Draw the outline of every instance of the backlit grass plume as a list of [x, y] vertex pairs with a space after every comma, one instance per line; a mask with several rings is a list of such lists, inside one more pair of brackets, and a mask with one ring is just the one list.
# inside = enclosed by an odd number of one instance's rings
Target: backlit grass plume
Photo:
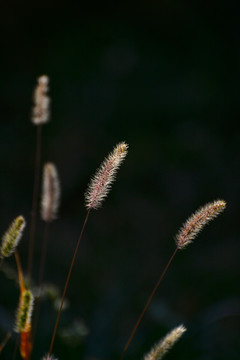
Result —
[[123, 358], [132, 340], [141, 321], [151, 302], [153, 297], [157, 290], [164, 277], [176, 254], [179, 249], [182, 249], [190, 243], [197, 235], [200, 231], [208, 222], [216, 217], [224, 210], [226, 206], [226, 202], [223, 200], [217, 200], [207, 204], [203, 207], [196, 211], [185, 223], [180, 230], [176, 237], [176, 247], [173, 253], [163, 271], [144, 307], [142, 312], [139, 317], [125, 346], [121, 358]]
[[54, 164], [49, 162], [44, 165], [43, 174], [42, 193], [41, 214], [43, 221], [50, 222], [56, 218], [59, 205], [60, 193], [60, 186], [58, 174], [57, 170]]
[[20, 342], [19, 349], [23, 360], [28, 360], [31, 358], [32, 348], [32, 318], [33, 306], [34, 298], [32, 292], [26, 288], [23, 275], [20, 259], [19, 255], [17, 251], [14, 252], [18, 273], [20, 291], [19, 304], [16, 315], [16, 321], [14, 331], [20, 334]]
[[11, 225], [7, 231], [4, 235], [2, 239], [2, 243], [0, 249], [0, 258], [2, 258], [9, 257], [15, 250], [21, 238], [24, 229], [26, 224], [25, 220], [22, 216], [18, 216], [12, 223]]
[[60, 318], [63, 305], [66, 293], [70, 279], [73, 267], [76, 260], [77, 253], [88, 218], [91, 210], [99, 208], [102, 202], [106, 197], [110, 189], [115, 177], [117, 170], [122, 162], [125, 158], [127, 154], [128, 145], [124, 142], [117, 144], [117, 145], [104, 161], [92, 179], [90, 183], [87, 191], [85, 194], [87, 213], [81, 230], [70, 266], [65, 284], [61, 301], [59, 308], [57, 317], [48, 354], [52, 354], [53, 347]]
[[110, 190], [112, 184], [115, 178], [117, 170], [122, 162], [125, 158], [127, 154], [128, 145], [124, 142], [120, 142], [122, 143], [117, 144], [113, 151], [111, 152], [101, 165], [92, 179], [87, 190], [85, 194], [86, 205], [87, 209], [96, 209], [100, 207], [103, 201], [107, 196]]
[[207, 204], [195, 212], [184, 224], [180, 230], [176, 237], [176, 242], [178, 249], [182, 249], [190, 243], [193, 242], [192, 241], [202, 229], [210, 221], [215, 218], [224, 210], [226, 206], [226, 202], [223, 200], [217, 200]]
[[164, 338], [151, 349], [149, 353], [144, 356], [144, 360], [159, 360], [163, 358], [164, 356], [173, 346], [180, 338], [184, 333], [187, 329], [182, 325], [180, 325], [167, 334]]
[[15, 331], [18, 333], [24, 332], [28, 332], [30, 330], [31, 324], [31, 320], [33, 308], [33, 304], [34, 298], [32, 292], [26, 289], [21, 293], [19, 305], [17, 311], [16, 318]]
[[44, 75], [43, 75], [38, 78], [38, 82], [34, 91], [33, 99], [34, 101], [34, 105], [32, 113], [32, 121], [35, 125], [39, 125], [45, 123], [49, 120], [49, 111], [50, 99], [48, 95], [47, 96], [49, 80], [48, 76]]

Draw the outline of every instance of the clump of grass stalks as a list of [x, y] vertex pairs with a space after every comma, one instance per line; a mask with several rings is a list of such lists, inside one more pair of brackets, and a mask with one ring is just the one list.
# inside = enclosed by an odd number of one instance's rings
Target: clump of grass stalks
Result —
[[[56, 219], [59, 211], [60, 197], [60, 181], [56, 165], [51, 162], [46, 162], [43, 167], [42, 190], [42, 196], [40, 205], [38, 200], [39, 194], [41, 159], [41, 126], [50, 120], [50, 99], [48, 95], [49, 78], [44, 75], [39, 77], [34, 92], [34, 104], [32, 114], [32, 121], [37, 127], [37, 134], [34, 181], [28, 257], [28, 277], [26, 281], [23, 273], [19, 255], [17, 250], [26, 222], [22, 215], [18, 216], [3, 236], [0, 248], [0, 258], [2, 267], [7, 258], [14, 254], [18, 273], [18, 280], [20, 291], [15, 324], [13, 330], [20, 335], [19, 349], [22, 360], [30, 360], [34, 349], [34, 341], [37, 331], [46, 259], [49, 233], [49, 227], [52, 221]], [[125, 159], [128, 152], [128, 145], [124, 142], [119, 142], [102, 163], [90, 181], [85, 196], [86, 214], [67, 274], [57, 315], [48, 352], [41, 360], [58, 360], [52, 355], [57, 331], [65, 298], [81, 241], [84, 233], [89, 216], [92, 211], [100, 208], [109, 193], [119, 168]], [[205, 205], [190, 216], [176, 235], [176, 247], [160, 276], [158, 281], [151, 293], [126, 343], [121, 356], [123, 358], [158, 288], [178, 251], [184, 249], [195, 239], [198, 234], [208, 223], [219, 215], [226, 208], [226, 202], [222, 200], [216, 200]], [[38, 215], [37, 207], [40, 207], [41, 218], [45, 223], [45, 229], [42, 244], [38, 282], [38, 290], [35, 301], [31, 288], [32, 278], [32, 266], [34, 258], [34, 248], [36, 228], [36, 219]], [[160, 360], [182, 336], [186, 330], [184, 326], [180, 325], [171, 331], [151, 349], [149, 353], [145, 355], [144, 360]], [[0, 353], [2, 352], [12, 334], [8, 333], [0, 344]], [[34, 322], [32, 319], [32, 315], [35, 310]]]

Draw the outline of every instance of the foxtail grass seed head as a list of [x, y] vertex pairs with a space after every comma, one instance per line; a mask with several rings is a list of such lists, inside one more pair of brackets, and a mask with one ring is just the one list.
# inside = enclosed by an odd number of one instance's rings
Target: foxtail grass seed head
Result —
[[216, 217], [224, 210], [226, 206], [226, 202], [223, 200], [217, 200], [207, 204], [195, 212], [183, 225], [176, 237], [176, 242], [178, 249], [182, 249], [192, 242], [193, 240], [206, 224], [210, 221]]
[[49, 111], [50, 103], [50, 99], [48, 95], [47, 96], [49, 80], [48, 76], [44, 75], [38, 78], [36, 87], [34, 91], [33, 97], [34, 105], [32, 113], [32, 121], [35, 125], [39, 125], [48, 122], [50, 113]]
[[32, 292], [29, 290], [24, 290], [20, 297], [19, 305], [17, 310], [15, 330], [17, 333], [26, 332], [30, 331], [31, 327], [31, 319], [33, 310], [33, 306], [34, 298]]
[[180, 338], [184, 333], [186, 329], [183, 325], [179, 325], [181, 326], [175, 328], [170, 332], [158, 343], [151, 349], [149, 353], [144, 356], [144, 360], [159, 360], [163, 358], [163, 357], [173, 346]]
[[44, 165], [43, 172], [42, 193], [41, 212], [42, 219], [47, 222], [51, 222], [52, 220], [56, 219], [59, 206], [60, 198], [60, 185], [58, 173], [56, 168], [54, 164], [50, 163], [47, 163]]
[[117, 170], [122, 162], [125, 158], [127, 154], [128, 145], [124, 142], [120, 142], [122, 143], [117, 144], [113, 151], [111, 152], [101, 165], [94, 176], [91, 180], [87, 190], [85, 194], [85, 198], [86, 204], [87, 209], [96, 209], [100, 207], [103, 201], [107, 196], [110, 190], [112, 184], [115, 178]]
[[4, 235], [2, 239], [2, 243], [0, 249], [0, 258], [9, 257], [15, 250], [21, 238], [23, 230], [24, 229], [26, 224], [25, 220], [22, 216], [18, 216], [12, 223], [8, 230]]

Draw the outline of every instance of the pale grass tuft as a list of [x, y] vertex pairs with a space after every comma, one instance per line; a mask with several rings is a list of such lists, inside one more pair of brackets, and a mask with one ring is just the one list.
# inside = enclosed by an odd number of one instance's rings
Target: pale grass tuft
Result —
[[25, 220], [22, 216], [18, 216], [12, 223], [8, 230], [4, 235], [2, 239], [2, 243], [0, 249], [0, 258], [8, 257], [12, 254], [13, 254], [22, 236], [23, 229], [24, 229], [26, 224]]
[[32, 115], [32, 121], [35, 125], [39, 125], [48, 122], [49, 118], [49, 113], [50, 99], [48, 95], [47, 96], [49, 80], [48, 76], [44, 75], [43, 75], [38, 78], [38, 82], [34, 91], [33, 99], [34, 101], [34, 105]]
[[31, 328], [31, 321], [33, 309], [33, 305], [34, 299], [32, 292], [29, 290], [24, 290], [22, 294], [20, 295], [20, 299], [18, 308], [16, 316], [16, 322], [14, 330], [18, 333], [27, 332], [29, 332]]
[[193, 240], [206, 224], [210, 221], [216, 217], [224, 210], [226, 206], [226, 202], [223, 200], [217, 200], [207, 204], [195, 212], [184, 224], [180, 230], [176, 237], [176, 242], [178, 249], [182, 249], [186, 246], [193, 241]]
[[41, 210], [41, 214], [43, 221], [50, 222], [56, 218], [60, 200], [60, 186], [58, 174], [56, 167], [53, 163], [46, 163], [44, 166], [43, 172], [42, 195]]
[[149, 353], [144, 356], [144, 360], [159, 360], [163, 358], [163, 357], [173, 346], [180, 338], [184, 333], [186, 329], [183, 325], [179, 325], [181, 326], [175, 328], [170, 332], [158, 343], [151, 349]]
[[128, 145], [124, 142], [120, 142], [122, 143], [117, 144], [113, 151], [111, 152], [101, 165], [94, 176], [91, 180], [86, 193], [85, 194], [86, 205], [87, 209], [96, 209], [100, 207], [103, 201], [107, 196], [110, 190], [112, 184], [115, 178], [117, 170], [122, 162], [125, 158], [127, 154]]

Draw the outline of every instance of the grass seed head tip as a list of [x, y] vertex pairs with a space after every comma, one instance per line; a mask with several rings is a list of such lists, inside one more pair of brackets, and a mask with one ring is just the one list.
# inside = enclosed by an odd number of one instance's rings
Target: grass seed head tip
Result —
[[49, 80], [48, 76], [44, 75], [43, 75], [38, 78], [36, 87], [35, 88], [33, 96], [34, 105], [32, 113], [32, 121], [35, 125], [39, 125], [45, 123], [49, 120], [49, 116], [50, 112], [49, 109], [50, 103], [50, 99], [48, 95], [47, 96]]
[[20, 295], [20, 299], [18, 308], [16, 316], [16, 320], [15, 331], [18, 333], [24, 332], [28, 332], [31, 328], [31, 319], [32, 315], [34, 298], [32, 293], [30, 290], [26, 290]]
[[144, 360], [159, 360], [163, 358], [164, 356], [173, 346], [180, 338], [184, 333], [187, 329], [182, 325], [180, 325], [172, 330], [150, 350], [151, 351], [144, 356]]
[[224, 210], [226, 206], [226, 202], [223, 200], [217, 200], [207, 204], [192, 214], [189, 218], [183, 225], [176, 237], [176, 242], [178, 249], [182, 249], [192, 242], [193, 240], [206, 224], [216, 217]]
[[41, 213], [42, 219], [47, 222], [54, 220], [57, 216], [57, 212], [59, 207], [60, 197], [60, 185], [58, 173], [55, 165], [49, 162], [44, 165], [43, 171], [42, 190]]
[[7, 231], [4, 235], [2, 239], [2, 243], [0, 249], [0, 256], [1, 258], [6, 257], [8, 257], [13, 254], [22, 236], [23, 230], [24, 229], [26, 224], [25, 220], [23, 216], [18, 216], [12, 223]]
[[128, 145], [124, 142], [120, 142], [122, 143], [117, 144], [113, 150], [103, 162], [91, 180], [87, 190], [85, 194], [86, 205], [87, 209], [96, 209], [100, 207], [103, 201], [107, 196], [109, 192], [116, 175], [116, 173], [120, 165], [125, 158], [127, 154]]

